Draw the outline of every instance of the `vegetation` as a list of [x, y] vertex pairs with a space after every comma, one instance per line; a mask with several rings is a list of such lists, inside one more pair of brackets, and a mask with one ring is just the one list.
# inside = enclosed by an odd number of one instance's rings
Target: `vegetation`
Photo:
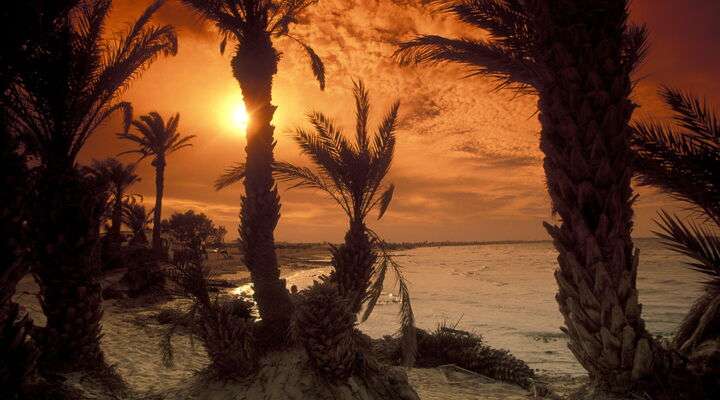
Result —
[[197, 246], [199, 240], [189, 240], [194, 246], [184, 248], [177, 253], [172, 261], [171, 278], [178, 286], [181, 295], [193, 298], [193, 306], [185, 317], [173, 322], [160, 343], [166, 365], [172, 365], [173, 353], [171, 338], [178, 326], [190, 326], [190, 333], [198, 336], [206, 350], [211, 361], [210, 369], [213, 375], [224, 380], [242, 377], [253, 373], [258, 356], [258, 346], [256, 345], [255, 318], [251, 310], [252, 304], [241, 298], [216, 298], [211, 301], [208, 280], [210, 272], [204, 262], [203, 251]]
[[140, 160], [152, 156], [154, 160], [150, 163], [155, 169], [156, 173], [155, 178], [156, 194], [155, 205], [153, 213], [153, 230], [152, 247], [156, 260], [160, 260], [163, 253], [161, 236], [162, 230], [161, 220], [162, 216], [162, 202], [164, 190], [164, 174], [167, 162], [167, 156], [183, 148], [192, 146], [191, 141], [196, 135], [183, 136], [178, 130], [180, 114], [175, 114], [166, 123], [158, 112], [151, 112], [130, 123], [137, 130], [138, 134], [127, 132], [118, 134], [119, 138], [128, 140], [136, 144], [138, 148], [120, 154], [140, 154]]
[[132, 233], [130, 244], [132, 246], [144, 246], [148, 244], [147, 237], [145, 231], [147, 230], [149, 223], [149, 215], [144, 206], [140, 204], [131, 201], [123, 204], [123, 221], [129, 228]]
[[570, 1], [519, 1], [470, 0], [442, 2], [441, 11], [454, 15], [461, 21], [489, 33], [488, 39], [448, 38], [433, 35], [421, 36], [401, 44], [396, 54], [401, 64], [430, 63], [457, 63], [469, 68], [471, 76], [486, 76], [497, 80], [499, 87], [538, 95], [539, 118], [542, 128], [540, 146], [545, 155], [543, 163], [553, 210], [562, 220], [560, 226], [545, 225], [559, 253], [559, 269], [556, 274], [559, 290], [557, 297], [563, 315], [570, 348], [598, 388], [612, 392], [660, 392], [667, 389], [656, 384], [663, 368], [662, 351], [644, 327], [636, 284], [638, 257], [631, 238], [634, 196], [630, 183], [632, 175], [629, 121], [636, 106], [629, 98], [633, 85], [631, 74], [644, 57], [646, 46], [646, 29], [628, 23], [628, 0], [599, 0], [583, 5]]
[[111, 195], [110, 216], [111, 224], [109, 228], [107, 236], [109, 240], [115, 244], [122, 242], [121, 231], [123, 209], [126, 203], [130, 200], [130, 196], [126, 194], [127, 189], [135, 183], [140, 181], [140, 177], [135, 172], [136, 165], [125, 165], [113, 157], [100, 161], [94, 161], [91, 166], [92, 173], [96, 175], [99, 179], [105, 181], [109, 184]]
[[167, 220], [162, 220], [162, 227], [163, 231], [169, 234], [174, 244], [180, 248], [197, 247], [204, 252], [207, 247], [216, 243], [221, 242], [225, 231], [223, 227], [216, 227], [211, 219], [209, 219], [204, 213], [196, 214], [193, 210], [189, 210], [184, 213], [175, 213]]
[[690, 360], [690, 369], [705, 382], [705, 397], [710, 398], [720, 393], [720, 383], [716, 378], [720, 369], [720, 276], [720, 119], [710, 106], [696, 97], [664, 86], [660, 91], [665, 103], [673, 110], [676, 127], [657, 122], [643, 122], [636, 124], [632, 143], [636, 154], [635, 167], [640, 183], [644, 185], [657, 187], [679, 200], [691, 205], [702, 220], [685, 222], [679, 217], [661, 211], [658, 223], [661, 231], [657, 233], [667, 247], [690, 258], [689, 267], [707, 276], [705, 292], [696, 302], [684, 320], [674, 338], [674, 346]]
[[315, 282], [311, 287], [299, 293], [295, 316], [293, 320], [292, 329], [294, 339], [304, 347], [311, 361], [319, 372], [330, 379], [337, 380], [343, 380], [350, 377], [355, 366], [356, 353], [358, 349], [354, 338], [355, 314], [348, 298], [340, 294], [337, 284], [329, 282], [321, 283]]
[[100, 320], [102, 315], [101, 292], [94, 255], [97, 239], [97, 225], [102, 211], [92, 186], [76, 167], [76, 157], [91, 134], [116, 111], [123, 111], [127, 117], [131, 110], [129, 103], [117, 101], [118, 94], [153, 61], [163, 55], [174, 55], [177, 50], [177, 39], [172, 26], [151, 26], [148, 21], [164, 2], [158, 0], [149, 6], [124, 35], [111, 39], [103, 38], [105, 24], [111, 5], [111, 0], [86, 0], [59, 4], [59, 11], [54, 7], [49, 8], [51, 20], [41, 22], [47, 29], [33, 43], [34, 50], [24, 61], [23, 68], [17, 71], [18, 80], [10, 87], [8, 105], [13, 134], [20, 138], [25, 149], [38, 162], [33, 171], [35, 188], [41, 207], [35, 207], [30, 224], [33, 241], [34, 271], [40, 282], [43, 310], [47, 318], [47, 328], [38, 331], [45, 361], [67, 368], [95, 365], [103, 357], [99, 346]]
[[[421, 329], [417, 329], [417, 339], [418, 347], [416, 365], [421, 368], [432, 368], [452, 364], [494, 379], [516, 384], [543, 397], [550, 397], [554, 394], [546, 385], [539, 381], [533, 370], [524, 362], [516, 358], [507, 351], [495, 349], [484, 343], [482, 337], [473, 333], [457, 329], [443, 323], [438, 326], [436, 330], [428, 332]], [[399, 362], [401, 358], [401, 347], [397, 340], [389, 337], [375, 340], [373, 344], [378, 353], [393, 363]]]
[[325, 72], [323, 63], [311, 47], [290, 34], [290, 28], [305, 9], [315, 2], [314, 0], [181, 0], [189, 7], [203, 17], [216, 25], [222, 37], [220, 48], [222, 54], [229, 40], [235, 40], [235, 51], [231, 63], [233, 74], [240, 85], [246, 109], [251, 117], [247, 129], [245, 193], [241, 200], [240, 233], [245, 262], [252, 275], [256, 299], [264, 327], [269, 332], [264, 336], [270, 347], [282, 346], [285, 341], [292, 313], [292, 305], [288, 292], [280, 278], [274, 244], [274, 230], [279, 219], [280, 205], [272, 173], [274, 142], [274, 127], [271, 123], [276, 107], [272, 103], [272, 84], [280, 56], [274, 45], [273, 39], [286, 37], [298, 42], [306, 51], [310, 59], [313, 72], [323, 90], [325, 83]]
[[[0, 28], [5, 39], [0, 60], [0, 168], [2, 172], [0, 183], [3, 188], [0, 192], [0, 234], [4, 239], [0, 243], [0, 397], [12, 398], [16, 396], [35, 373], [35, 364], [38, 354], [29, 334], [32, 327], [32, 321], [13, 300], [18, 282], [29, 270], [28, 254], [21, 250], [27, 243], [27, 230], [22, 226], [27, 214], [30, 199], [30, 185], [25, 157], [21, 152], [20, 143], [14, 135], [10, 125], [11, 116], [10, 107], [12, 99], [7, 94], [10, 87], [18, 83], [20, 69], [24, 68], [24, 63], [32, 49], [26, 44], [45, 31], [48, 26], [42, 26], [33, 9], [25, 2], [7, 4], [0, 16]], [[46, 10], [50, 18], [61, 11], [61, 7]]]
[[[399, 102], [394, 103], [372, 137], [368, 133], [368, 124], [370, 104], [368, 92], [361, 81], [354, 84], [354, 94], [356, 106], [356, 121], [355, 143], [351, 143], [335, 125], [330, 118], [320, 113], [313, 113], [308, 117], [316, 132], [297, 129], [294, 139], [316, 167], [319, 172], [282, 162], [273, 163], [274, 173], [278, 180], [292, 182], [294, 186], [318, 189], [329, 195], [343, 209], [349, 220], [349, 228], [342, 246], [331, 246], [333, 270], [328, 280], [336, 285], [340, 295], [349, 301], [350, 310], [356, 315], [366, 303], [362, 321], [368, 318], [381, 294], [387, 270], [391, 268], [397, 277], [401, 299], [402, 335], [406, 342], [406, 363], [412, 364], [414, 349], [414, 318], [406, 283], [400, 272], [400, 268], [391, 257], [383, 241], [366, 226], [365, 220], [371, 211], [378, 208], [378, 219], [382, 218], [390, 203], [394, 192], [394, 185], [384, 183], [394, 155]], [[229, 169], [216, 182], [216, 189], [221, 189], [241, 180], [247, 174], [245, 165], [239, 164]]]

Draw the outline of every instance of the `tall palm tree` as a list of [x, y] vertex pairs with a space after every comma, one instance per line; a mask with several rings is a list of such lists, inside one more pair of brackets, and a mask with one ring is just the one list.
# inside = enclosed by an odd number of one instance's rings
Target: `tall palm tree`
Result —
[[696, 97], [664, 86], [660, 91], [665, 103], [672, 109], [677, 127], [657, 122], [643, 122], [636, 124], [632, 142], [636, 157], [634, 163], [640, 184], [656, 187], [677, 199], [689, 204], [704, 220], [699, 222], [686, 222], [663, 211], [658, 222], [661, 229], [658, 235], [668, 247], [690, 258], [689, 266], [709, 277], [704, 295], [698, 299], [686, 317], [674, 339], [676, 347], [683, 353], [690, 354], [708, 340], [720, 338], [720, 118], [710, 106]]
[[94, 161], [91, 167], [95, 175], [108, 182], [111, 193], [111, 213], [110, 217], [111, 221], [108, 237], [112, 243], [117, 244], [121, 243], [121, 229], [124, 204], [129, 198], [125, 191], [133, 184], [140, 181], [140, 177], [135, 173], [136, 165], [132, 164], [125, 165], [115, 158], [108, 158], [101, 161]]
[[[8, 91], [12, 85], [18, 84], [19, 73], [27, 68], [26, 62], [31, 55], [42, 50], [38, 44], [39, 40], [51, 31], [51, 21], [67, 12], [77, 1], [52, 1], [37, 0], [4, 4], [0, 13], [0, 34], [4, 39], [3, 50], [0, 55], [0, 168], [3, 172], [0, 184], [3, 188], [0, 194], [0, 235], [7, 240], [0, 241], [0, 361], [0, 397], [16, 398], [24, 385], [34, 372], [37, 352], [29, 334], [33, 324], [27, 312], [23, 312], [20, 306], [12, 300], [18, 281], [29, 272], [30, 262], [26, 250], [29, 240], [26, 219], [33, 199], [27, 164], [27, 158], [11, 126], [10, 105], [14, 102]], [[43, 14], [37, 13], [37, 6], [43, 7]]]
[[177, 131], [180, 117], [179, 113], [172, 115], [166, 123], [158, 112], [151, 112], [150, 114], [141, 116], [140, 119], [132, 121], [132, 126], [136, 128], [138, 134], [127, 132], [118, 134], [119, 138], [131, 141], [138, 145], [138, 148], [120, 154], [140, 154], [140, 160], [152, 155], [153, 159], [151, 165], [156, 169], [156, 196], [153, 220], [153, 229], [152, 246], [156, 259], [160, 259], [162, 252], [161, 230], [162, 208], [162, 201], [164, 190], [164, 175], [166, 164], [166, 159], [168, 155], [183, 148], [192, 146], [190, 141], [197, 136], [193, 135], [184, 136]]
[[103, 360], [99, 343], [102, 308], [101, 290], [95, 254], [97, 239], [96, 222], [101, 211], [92, 187], [76, 166], [76, 158], [89, 136], [116, 111], [124, 111], [127, 117], [131, 110], [129, 103], [118, 101], [118, 96], [138, 74], [160, 56], [177, 54], [177, 39], [172, 26], [152, 26], [148, 22], [164, 1], [157, 1], [150, 5], [124, 35], [111, 39], [103, 38], [105, 24], [111, 5], [111, 0], [82, 0], [46, 24], [50, 27], [34, 44], [41, 50], [33, 53], [24, 61], [25, 67], [18, 72], [19, 79], [9, 90], [10, 101], [8, 105], [12, 131], [21, 139], [23, 146], [38, 162], [34, 171], [36, 191], [40, 202], [33, 210], [30, 226], [32, 230], [35, 273], [40, 283], [43, 310], [47, 318], [47, 326], [36, 335], [44, 348], [45, 361], [64, 367], [87, 367]]
[[442, 37], [433, 35], [420, 36], [401, 44], [396, 55], [402, 65], [456, 63], [468, 68], [471, 76], [484, 76], [497, 80], [499, 86], [537, 95], [541, 133], [540, 146], [545, 155], [544, 168], [553, 211], [562, 218], [560, 226], [545, 224], [559, 253], [556, 277], [559, 287], [557, 297], [564, 320], [570, 348], [598, 388], [615, 392], [659, 386], [650, 383], [661, 363], [654, 359], [658, 350], [642, 319], [636, 284], [638, 257], [631, 238], [634, 195], [631, 186], [630, 118], [636, 106], [629, 98], [633, 85], [631, 74], [642, 59], [646, 48], [646, 33], [643, 27], [630, 25], [628, 21], [628, 0], [592, 0], [581, 2], [566, 0], [458, 0], [440, 2], [439, 10], [453, 15], [463, 22], [488, 33], [487, 39]]
[[280, 54], [274, 46], [274, 39], [286, 37], [300, 44], [310, 57], [312, 70], [323, 90], [325, 83], [325, 73], [323, 63], [311, 47], [290, 34], [290, 25], [295, 22], [299, 14], [316, 0], [181, 0], [189, 7], [203, 17], [216, 25], [223, 37], [219, 51], [224, 52], [228, 39], [234, 39], [236, 45], [231, 64], [234, 76], [239, 83], [250, 119], [247, 129], [245, 193], [241, 200], [240, 236], [243, 244], [245, 263], [251, 273], [256, 299], [264, 328], [274, 332], [263, 336], [282, 345], [289, 325], [292, 307], [288, 291], [280, 277], [274, 243], [274, 230], [279, 219], [280, 205], [271, 167], [274, 160], [274, 127], [271, 123], [276, 107], [272, 103], [272, 82], [277, 70]]
[[[399, 266], [390, 257], [381, 239], [367, 227], [365, 220], [371, 211], [378, 209], [378, 219], [382, 218], [390, 203], [394, 192], [394, 185], [384, 183], [394, 155], [399, 102], [394, 103], [372, 137], [368, 134], [369, 94], [362, 81], [354, 83], [356, 114], [355, 144], [348, 140], [330, 118], [321, 113], [313, 113], [308, 116], [315, 132], [298, 129], [294, 138], [304, 153], [309, 156], [317, 171], [283, 162], [273, 163], [274, 175], [278, 180], [294, 182], [294, 186], [318, 189], [326, 193], [343, 209], [349, 220], [349, 228], [342, 245], [332, 248], [333, 271], [329, 279], [337, 284], [340, 295], [348, 299], [352, 314], [360, 313], [363, 304], [367, 304], [362, 320], [367, 320], [382, 291], [384, 278], [388, 268], [394, 269], [400, 285], [402, 325], [403, 337], [407, 340], [415, 337], [414, 320], [407, 285], [400, 272]], [[245, 165], [240, 164], [228, 169], [216, 182], [216, 189], [221, 189], [242, 180], [246, 172]], [[414, 354], [414, 341], [409, 344], [407, 355]]]

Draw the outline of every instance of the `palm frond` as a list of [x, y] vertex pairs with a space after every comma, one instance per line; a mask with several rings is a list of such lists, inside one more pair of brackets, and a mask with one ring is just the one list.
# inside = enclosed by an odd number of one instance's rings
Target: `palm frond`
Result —
[[691, 222], [685, 223], [676, 216], [672, 216], [665, 211], [661, 211], [657, 222], [662, 231], [654, 233], [661, 238], [665, 246], [694, 260], [687, 263], [691, 268], [712, 278], [707, 284], [720, 287], [720, 237], [717, 232], [697, 225]]
[[697, 135], [700, 139], [708, 141], [717, 149], [720, 149], [720, 119], [717, 114], [707, 102], [696, 97], [688, 93], [684, 93], [679, 90], [665, 86], [663, 86], [659, 92], [665, 101], [671, 108], [675, 114], [674, 118], [679, 125]]
[[[634, 154], [634, 166], [640, 184], [657, 187], [677, 199], [688, 203], [700, 209], [711, 219], [720, 226], [720, 140], [699, 139], [708, 135], [692, 131], [683, 131], [662, 123], [649, 121], [636, 123], [631, 141]], [[707, 115], [696, 119], [709, 109], [700, 102], [684, 97], [678, 92], [666, 92], [677, 113], [676, 120], [686, 119], [682, 123], [685, 128], [694, 127], [699, 130], [712, 127], [712, 121], [718, 118], [714, 115]]]
[[324, 64], [321, 58], [317, 54], [314, 49], [302, 40], [296, 37], [289, 34], [285, 34], [285, 36], [291, 39], [299, 44], [305, 51], [310, 61], [312, 71], [314, 76], [318, 82], [321, 90], [325, 89], [326, 82], [325, 73], [326, 72]]
[[378, 220], [382, 218], [388, 208], [393, 196], [395, 187], [394, 184], [390, 184], [388, 188], [383, 192], [379, 198], [379, 205]]
[[399, 330], [403, 365], [410, 366], [414, 364], [417, 353], [416, 330], [414, 313], [412, 309], [411, 299], [408, 284], [402, 272], [402, 267], [395, 261], [390, 252], [386, 243], [373, 231], [368, 229], [368, 232], [376, 244], [377, 248], [380, 253], [380, 261], [378, 265], [380, 270], [377, 276], [385, 277], [386, 273], [381, 271], [383, 269], [391, 268], [396, 278], [398, 289], [398, 294], [401, 299], [399, 314], [401, 321], [401, 326]]
[[367, 128], [370, 110], [369, 97], [369, 93], [365, 86], [363, 80], [356, 81], [358, 82], [353, 81], [353, 93], [355, 100], [356, 109], [355, 113], [356, 119], [356, 144], [358, 148], [358, 152], [367, 154], [369, 142]]
[[517, 1], [481, 0], [442, 0], [437, 2], [440, 6], [437, 11], [454, 15], [458, 20], [490, 33], [492, 39], [501, 43], [506, 47], [517, 49], [526, 55], [530, 52], [529, 46], [533, 43], [531, 36], [533, 31], [530, 26], [531, 20], [527, 15], [528, 9]]
[[486, 76], [498, 81], [498, 88], [509, 88], [527, 93], [536, 84], [539, 68], [534, 61], [516, 53], [511, 49], [502, 47], [496, 44], [485, 41], [465, 38], [451, 39], [435, 35], [423, 35], [400, 44], [394, 55], [400, 64], [404, 66], [423, 63], [430, 64], [453, 63], [460, 64], [469, 70], [468, 77], [477, 76]]
[[624, 34], [624, 38], [623, 42], [624, 46], [622, 54], [622, 62], [628, 69], [630, 72], [636, 70], [646, 57], [649, 50], [648, 35], [646, 25], [630, 25]]
[[227, 187], [240, 182], [244, 179], [245, 175], [245, 163], [237, 163], [231, 167], [227, 168], [224, 173], [215, 180], [214, 185], [215, 190], [218, 191], [223, 189]]

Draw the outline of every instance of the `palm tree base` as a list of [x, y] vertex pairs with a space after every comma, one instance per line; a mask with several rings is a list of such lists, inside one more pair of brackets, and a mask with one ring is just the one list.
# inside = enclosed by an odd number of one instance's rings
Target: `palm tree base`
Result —
[[332, 382], [315, 370], [306, 352], [300, 349], [291, 349], [287, 351], [270, 353], [260, 361], [257, 374], [251, 378], [249, 387], [236, 399], [241, 400], [299, 400], [303, 399], [332, 400], [419, 400], [418, 396], [408, 382], [405, 372], [400, 368], [384, 366], [368, 360], [363, 368], [344, 380]]

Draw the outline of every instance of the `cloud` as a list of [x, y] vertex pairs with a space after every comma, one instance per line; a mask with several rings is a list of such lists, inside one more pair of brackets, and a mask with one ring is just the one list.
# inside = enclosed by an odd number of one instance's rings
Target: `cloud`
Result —
[[[293, 34], [310, 44], [326, 62], [327, 88], [321, 92], [314, 80], [304, 49], [292, 40], [276, 39], [274, 44], [283, 53], [273, 88], [273, 101], [279, 107], [276, 114], [276, 159], [309, 165], [286, 133], [298, 126], [307, 126], [304, 115], [311, 110], [319, 110], [334, 118], [349, 134], [354, 128], [354, 106], [350, 90], [354, 79], [364, 79], [371, 93], [373, 125], [377, 123], [395, 98], [401, 101], [397, 151], [389, 179], [398, 187], [387, 215], [380, 221], [371, 221], [372, 227], [393, 240], [546, 239], [541, 222], [552, 218], [538, 143], [540, 127], [536, 114], [537, 97], [495, 91], [495, 82], [481, 78], [466, 78], [464, 69], [450, 65], [400, 68], [392, 57], [397, 41], [428, 33], [457, 37], [474, 33], [466, 25], [428, 11], [427, 0], [324, 0], [311, 7], [292, 29]], [[157, 61], [125, 95], [141, 113], [156, 109], [162, 113], [182, 112], [182, 130], [198, 135], [195, 146], [170, 157], [166, 179], [167, 212], [191, 209], [203, 212], [236, 233], [241, 187], [215, 193], [210, 183], [224, 167], [244, 158], [245, 138], [223, 125], [220, 110], [227, 98], [241, 98], [229, 65], [230, 54], [219, 56], [217, 30], [175, 0], [169, 1], [158, 14], [157, 23], [173, 23], [180, 33], [180, 53], [176, 58]], [[632, 5], [633, 19], [650, 24], [652, 51], [640, 75], [650, 74], [635, 90], [634, 98], [641, 106], [637, 118], [666, 112], [655, 92], [659, 82], [700, 90], [720, 92], [714, 72], [720, 68], [715, 34], [718, 4], [692, 0], [680, 8], [671, 0], [635, 0]], [[298, 241], [341, 240], [346, 227], [346, 218], [336, 205], [320, 193], [308, 190], [287, 190], [281, 185], [282, 216], [275, 235], [280, 240]], [[674, 205], [665, 195], [642, 188], [636, 210], [637, 234], [648, 235], [656, 209]], [[116, 142], [112, 125], [87, 143], [84, 158], [103, 158], [126, 149], [127, 144]], [[115, 27], [136, 17], [150, 1], [115, 0]], [[139, 170], [144, 180], [133, 189], [146, 196], [146, 204], [152, 204], [154, 170], [144, 162]]]

